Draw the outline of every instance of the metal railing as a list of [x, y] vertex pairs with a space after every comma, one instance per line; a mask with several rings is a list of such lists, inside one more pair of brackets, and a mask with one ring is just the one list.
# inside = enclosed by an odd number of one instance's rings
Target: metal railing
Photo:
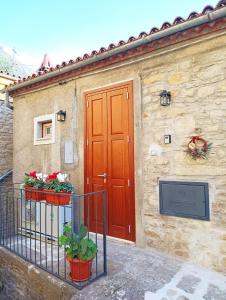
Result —
[[12, 170], [8, 170], [7, 172], [0, 176], [0, 183], [3, 183], [7, 178], [13, 174], [13, 171]]
[[[99, 191], [80, 195], [73, 193], [71, 194], [55, 193], [37, 190], [26, 190], [19, 188], [14, 188], [0, 187], [0, 245], [33, 264], [68, 283], [79, 289], [81, 289], [102, 276], [107, 274], [106, 241], [106, 195], [105, 191]], [[90, 252], [86, 252], [87, 240], [89, 244], [96, 245], [97, 249], [97, 253], [93, 259], [89, 260], [86, 272], [89, 275], [84, 275], [84, 269], [82, 263], [81, 253], [85, 254], [89, 257]], [[63, 237], [69, 237], [69, 245], [62, 245]], [[76, 266], [73, 265], [78, 257]], [[84, 229], [82, 235], [80, 229]], [[70, 250], [73, 255], [70, 257]]]

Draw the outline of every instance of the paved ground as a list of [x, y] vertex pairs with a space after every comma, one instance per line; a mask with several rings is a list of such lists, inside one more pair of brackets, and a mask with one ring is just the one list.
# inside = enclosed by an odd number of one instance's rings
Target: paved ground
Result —
[[[139, 249], [132, 245], [113, 240], [108, 241], [107, 245], [108, 257], [108, 275], [101, 278], [87, 287], [85, 287], [82, 291], [76, 290], [72, 300], [79, 300], [151, 300], [226, 300], [226, 277], [222, 274], [210, 271], [184, 262], [178, 259], [169, 256], [163, 255], [154, 250], [150, 250]], [[43, 266], [47, 263], [50, 268], [53, 262], [42, 255], [40, 256]], [[63, 261], [62, 250], [58, 253], [58, 248], [52, 250], [54, 258], [59, 255], [62, 263]], [[65, 269], [64, 264], [60, 264], [60, 272], [69, 273], [68, 268]], [[40, 245], [37, 241], [37, 264], [39, 259], [39, 253]], [[98, 259], [98, 267], [101, 271], [102, 260]], [[45, 245], [43, 243], [41, 252], [45, 253], [44, 249]], [[101, 245], [98, 252], [101, 258]], [[47, 253], [50, 253], [51, 248], [47, 248]], [[33, 241], [30, 248], [34, 249]], [[25, 245], [24, 238], [21, 244]], [[53, 269], [56, 267], [54, 262]], [[95, 271], [95, 262], [94, 264], [94, 273]]]
[[109, 268], [107, 277], [101, 279], [92, 285], [86, 288], [72, 299], [79, 299], [100, 300], [104, 299], [125, 300], [138, 300], [142, 299], [149, 300], [209, 300], [226, 300], [226, 276], [219, 273], [209, 271], [168, 256], [162, 255], [155, 251], [149, 250], [139, 249], [133, 246], [120, 243], [116, 241], [108, 242], [108, 262]]

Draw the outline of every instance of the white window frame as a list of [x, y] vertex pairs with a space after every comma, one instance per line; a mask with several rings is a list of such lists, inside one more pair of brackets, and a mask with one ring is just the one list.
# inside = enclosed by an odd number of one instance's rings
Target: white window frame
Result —
[[[55, 132], [56, 122], [56, 118], [55, 114], [47, 114], [49, 115], [45, 115], [39, 116], [34, 118], [34, 145], [52, 144], [55, 143]], [[52, 122], [52, 133], [51, 137], [48, 138], [44, 138], [40, 136], [40, 127], [43, 125], [41, 124], [46, 122]]]

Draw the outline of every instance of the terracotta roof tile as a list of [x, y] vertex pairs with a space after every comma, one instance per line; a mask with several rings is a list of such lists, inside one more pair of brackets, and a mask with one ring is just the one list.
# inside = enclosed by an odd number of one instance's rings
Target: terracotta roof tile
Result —
[[77, 63], [98, 55], [111, 50], [133, 42], [135, 41], [151, 35], [157, 32], [165, 30], [171, 27], [190, 20], [201, 16], [209, 13], [218, 9], [226, 6], [226, 0], [222, 0], [217, 3], [217, 4], [215, 8], [209, 5], [208, 5], [203, 9], [201, 13], [198, 13], [194, 11], [190, 13], [188, 17], [185, 19], [179, 16], [175, 18], [175, 19], [172, 23], [172, 24], [168, 22], [164, 22], [160, 28], [160, 29], [153, 27], [149, 32], [149, 33], [144, 32], [144, 31], [139, 34], [138, 37], [131, 36], [127, 41], [121, 40], [116, 44], [112, 43], [110, 44], [106, 47], [102, 47], [98, 50], [94, 50], [89, 54], [85, 53], [82, 57], [77, 57], [76, 59], [72, 59], [67, 62], [63, 61], [61, 65], [57, 64], [55, 68], [51, 67], [50, 68], [43, 71], [39, 70], [37, 74], [32, 74], [32, 76], [28, 76], [27, 78], [20, 79], [16, 82], [19, 83], [28, 80], [35, 77], [40, 76], [43, 74], [51, 72], [58, 69], [63, 68], [68, 65], [75, 64]]
[[140, 39], [146, 37], [148, 34], [147, 33], [143, 31], [143, 32], [140, 33], [138, 37]]
[[207, 6], [203, 9], [202, 14], [206, 14], [213, 11], [215, 9], [211, 6], [209, 5]]
[[223, 0], [219, 1], [216, 7], [216, 8], [220, 8], [221, 7], [226, 6], [226, 0]]
[[1, 70], [0, 73], [4, 75], [11, 76], [9, 77], [14, 77], [17, 78], [15, 77], [19, 78], [14, 74], [10, 74], [12, 73], [6, 72]]
[[173, 25], [175, 25], [185, 22], [185, 21], [182, 17], [179, 17], [175, 18], [175, 19], [173, 23]]
[[161, 27], [161, 30], [166, 29], [172, 26], [169, 22], [164, 22]]

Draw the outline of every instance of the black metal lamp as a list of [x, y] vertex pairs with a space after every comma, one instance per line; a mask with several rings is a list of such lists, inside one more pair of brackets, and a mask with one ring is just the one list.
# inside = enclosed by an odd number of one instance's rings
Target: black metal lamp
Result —
[[170, 105], [171, 100], [171, 96], [170, 92], [169, 92], [165, 90], [163, 90], [160, 94], [160, 105], [162, 106], [166, 106]]
[[66, 111], [61, 110], [56, 113], [57, 117], [57, 121], [64, 122], [66, 118]]

